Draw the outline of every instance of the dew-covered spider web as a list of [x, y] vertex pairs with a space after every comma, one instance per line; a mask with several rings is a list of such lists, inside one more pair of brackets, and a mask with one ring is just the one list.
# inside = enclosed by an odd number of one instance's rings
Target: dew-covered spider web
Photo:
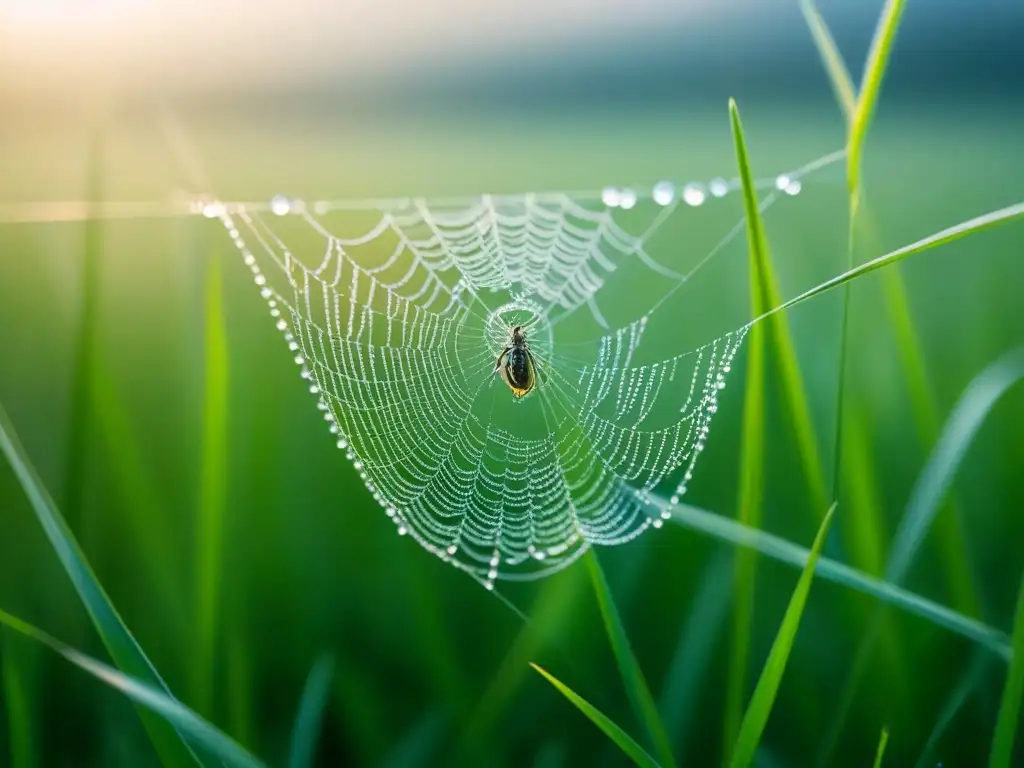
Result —
[[[726, 267], [746, 287], [745, 239], [739, 180], [719, 180], [563, 193], [487, 195], [463, 199], [308, 201], [279, 197], [262, 204], [207, 202], [199, 210], [221, 220], [249, 269], [337, 445], [401, 535], [409, 535], [432, 553], [468, 572], [490, 588], [497, 578], [532, 579], [565, 567], [592, 545], [618, 545], [660, 526], [685, 493], [706, 443], [733, 361], [750, 326], [749, 300], [740, 295], [731, 315], [712, 304], [704, 315], [727, 317], [724, 331], [691, 343], [693, 323], [681, 323], [679, 308], [700, 292], [694, 285], [729, 249], [743, 256]], [[533, 391], [518, 399], [494, 368], [514, 326], [522, 326], [538, 377]], [[838, 153], [759, 182], [762, 211], [792, 204], [815, 172], [835, 164]]]

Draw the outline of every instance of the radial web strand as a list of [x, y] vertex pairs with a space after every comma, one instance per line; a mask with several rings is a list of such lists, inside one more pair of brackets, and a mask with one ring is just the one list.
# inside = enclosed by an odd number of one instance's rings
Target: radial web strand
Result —
[[[673, 342], [673, 310], [689, 291], [681, 291], [733, 241], [742, 248], [743, 221], [733, 212], [714, 239], [694, 255], [682, 221], [737, 195], [739, 183], [718, 179], [707, 184], [658, 184], [641, 194], [630, 188], [608, 188], [597, 193], [539, 193], [468, 198], [311, 202], [276, 197], [268, 204], [207, 202], [196, 210], [223, 223], [251, 273], [337, 444], [399, 532], [491, 587], [497, 578], [535, 578], [562, 568], [592, 545], [617, 545], [661, 524], [687, 489], [704, 446], [732, 364], [750, 324], [663, 356], [664, 342], [644, 344], [652, 333]], [[515, 326], [521, 327], [536, 370], [536, 387], [519, 399], [494, 368]], [[807, 175], [840, 159], [836, 153], [762, 183], [762, 209], [798, 194]]]

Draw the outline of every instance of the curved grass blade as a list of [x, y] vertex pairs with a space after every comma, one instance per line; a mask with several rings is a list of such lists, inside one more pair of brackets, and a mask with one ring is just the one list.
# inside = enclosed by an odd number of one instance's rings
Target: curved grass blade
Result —
[[[902, 583], [933, 524], [958, 468], [974, 437], [999, 399], [1017, 382], [1024, 378], [1024, 346], [1013, 350], [987, 367], [973, 380], [956, 405], [927, 463], [914, 487], [907, 508], [896, 533], [885, 572], [886, 583], [896, 586]], [[873, 651], [875, 641], [880, 633], [884, 616], [876, 612], [859, 647], [830, 726], [827, 730], [820, 765], [829, 764], [843, 725]]]
[[[818, 561], [815, 570], [818, 576], [868, 595], [969, 639], [990, 650], [1005, 661], [1009, 661], [1011, 653], [1007, 634], [928, 599], [882, 580], [870, 576], [848, 565], [822, 556]], [[767, 532], [745, 526], [732, 519], [695, 507], [683, 504], [671, 505], [668, 500], [652, 496], [652, 500], [671, 514], [671, 519], [676, 523], [737, 546], [753, 549], [777, 561], [802, 569], [809, 560], [810, 553], [808, 549]]]
[[814, 576], [815, 569], [836, 508], [834, 503], [825, 515], [814, 541], [806, 563], [797, 584], [743, 719], [738, 738], [732, 753], [731, 768], [745, 768], [754, 760], [760, 740], [772, 709], [798, 628]]
[[289, 768], [309, 768], [313, 763], [322, 722], [323, 713], [328, 699], [335, 665], [331, 657], [323, 656], [313, 666], [305, 684], [292, 733], [290, 758], [288, 764]]
[[[4, 408], [0, 404], [0, 450], [7, 458], [24, 490], [41, 525], [115, 664], [125, 674], [160, 688], [170, 697], [170, 691], [119, 615], [96, 577], [73, 535], [31, 464]], [[164, 765], [169, 766], [193, 765], [198, 760], [188, 746], [165, 721], [145, 709], [140, 709], [139, 714], [154, 746]]]
[[610, 719], [565, 685], [537, 664], [531, 663], [532, 667], [547, 680], [603, 732], [632, 760], [634, 764], [643, 768], [659, 768], [657, 762], [649, 755], [622, 729]]
[[913, 490], [905, 513], [897, 530], [885, 576], [890, 583], [900, 583], [905, 577], [911, 564], [933, 523], [937, 513], [952, 483], [954, 476], [974, 437], [1000, 398], [1015, 384], [1024, 378], [1024, 347], [1018, 347], [984, 369], [970, 384], [956, 405], [932, 453]]
[[876, 753], [875, 760], [873, 764], [874, 768], [881, 768], [888, 740], [889, 734], [887, 729], [883, 728], [881, 732], [880, 738]]
[[1024, 575], [1022, 575], [1015, 616], [1013, 636], [1013, 657], [1009, 668], [1001, 702], [989, 760], [989, 768], [1010, 768], [1013, 758], [1015, 736], [1020, 724], [1021, 703], [1024, 698]]
[[756, 323], [778, 313], [786, 311], [814, 297], [821, 295], [872, 272], [903, 260], [908, 257], [954, 241], [971, 234], [992, 228], [1024, 217], [1024, 201], [978, 216], [947, 228], [912, 243], [863, 263], [800, 294], [774, 307], [752, 321]]
[[652, 695], [631, 647], [606, 579], [595, 553], [592, 549], [584, 555], [607, 634], [618, 665], [621, 678], [634, 712], [646, 730], [656, 753], [663, 766], [675, 766], [672, 747]]
[[164, 692], [152, 686], [89, 657], [53, 638], [41, 630], [5, 612], [0, 609], [0, 623], [21, 634], [45, 645], [94, 677], [121, 692], [133, 701], [165, 720], [181, 733], [189, 736], [194, 743], [229, 766], [240, 768], [263, 768], [263, 764], [224, 734]]

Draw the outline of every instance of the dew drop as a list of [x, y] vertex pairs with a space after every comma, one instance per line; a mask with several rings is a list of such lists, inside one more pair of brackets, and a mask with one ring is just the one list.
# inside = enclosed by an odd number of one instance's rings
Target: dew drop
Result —
[[273, 197], [270, 202], [271, 212], [278, 216], [283, 216], [289, 213], [291, 209], [291, 204], [287, 198], [283, 195], [278, 194]]
[[602, 192], [601, 198], [604, 205], [611, 208], [618, 207], [620, 203], [621, 197], [618, 189], [611, 187], [606, 187]]
[[672, 203], [675, 197], [675, 188], [672, 182], [668, 181], [661, 181], [656, 184], [652, 191], [652, 197], [655, 203], [662, 206], [666, 206]]
[[709, 190], [712, 195], [717, 198], [724, 197], [728, 192], [729, 187], [727, 182], [721, 178], [715, 178], [709, 184]]
[[704, 190], [701, 185], [694, 183], [690, 183], [684, 187], [682, 195], [683, 200], [689, 205], [695, 207], [702, 205], [706, 199], [706, 195]]
[[622, 190], [619, 204], [622, 209], [627, 210], [631, 209], [636, 205], [637, 199], [637, 195], [634, 190], [627, 188]]

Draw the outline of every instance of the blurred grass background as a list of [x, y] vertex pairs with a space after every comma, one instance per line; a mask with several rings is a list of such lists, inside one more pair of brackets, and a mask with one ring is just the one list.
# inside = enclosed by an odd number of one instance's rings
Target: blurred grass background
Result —
[[[618, 765], [622, 756], [527, 666], [539, 662], [621, 724], [634, 724], [583, 565], [505, 593], [531, 617], [526, 626], [495, 597], [395, 533], [332, 443], [239, 258], [217, 223], [190, 217], [0, 223], [0, 398], [111, 598], [169, 685], [182, 700], [273, 764], [284, 764], [299, 698], [312, 665], [326, 651], [336, 662], [318, 755], [321, 765]], [[430, 109], [401, 101], [382, 107], [333, 93], [176, 98], [174, 116], [188, 142], [184, 153], [145, 100], [8, 98], [0, 134], [1, 202], [165, 200], [171, 191], [207, 184], [225, 199], [267, 200], [279, 191], [308, 198], [600, 188], [606, 184], [736, 175], [725, 99], [738, 95], [755, 175], [770, 176], [843, 146], [846, 128], [798, 15], [788, 14], [807, 66], [778, 93], [756, 94], [758, 75], [706, 67], [705, 92], [674, 104], [614, 95], [565, 103], [476, 100]], [[974, 80], [916, 91], [923, 70], [944, 60], [944, 46], [916, 47], [900, 38], [864, 158], [864, 181], [875, 237], [858, 261], [1024, 197], [1020, 88], [992, 89], [992, 63], [979, 54]], [[730, 679], [733, 584], [722, 544], [670, 526], [601, 556], [633, 649], [664, 712], [680, 763], [710, 766], [721, 760]], [[912, 765], [966, 675], [967, 697], [933, 751], [934, 763], [981, 766], [988, 753], [1006, 666], [997, 659], [978, 668], [972, 643], [914, 617], [889, 611], [883, 643], [867, 658], [829, 765], [868, 765], [883, 725], [890, 730], [886, 765]], [[931, 445], [923, 444], [880, 274], [853, 283], [847, 365], [847, 442], [831, 555], [877, 575]], [[984, 366], [1024, 341], [1022, 228], [1014, 224], [913, 258], [899, 267], [940, 421]], [[1024, 557], [1024, 394], [1017, 388], [1000, 401], [970, 448], [953, 491], [968, 572], [952, 571], [937, 535], [931, 536], [904, 582], [911, 590], [1009, 631]], [[26, 642], [1, 632], [0, 765], [151, 765], [158, 760], [129, 703]], [[816, 581], [763, 744], [763, 765], [809, 765], [820, 754], [874, 610], [869, 599], [833, 584]], [[7, 465], [0, 466], [0, 606], [101, 659], [101, 645]], [[846, 191], [841, 174], [830, 174], [765, 217], [781, 292], [787, 298], [839, 272], [846, 264]], [[810, 494], [782, 379], [768, 362], [762, 528], [808, 546], [823, 513]], [[830, 295], [796, 308], [788, 317], [824, 467], [831, 467], [842, 297]], [[736, 383], [728, 389], [687, 501], [730, 517], [737, 505], [742, 399]], [[704, 341], [741, 323], [720, 306], [747, 307], [745, 253], [739, 242], [675, 310], [687, 340]], [[747, 633], [750, 671], [762, 664], [796, 580], [793, 570], [759, 558]], [[677, 235], [688, 258], [701, 256], [742, 210], [732, 197], [725, 212], [698, 209]], [[851, 43], [847, 60], [857, 73], [864, 48]], [[987, 39], [962, 38], [983, 52]]]

